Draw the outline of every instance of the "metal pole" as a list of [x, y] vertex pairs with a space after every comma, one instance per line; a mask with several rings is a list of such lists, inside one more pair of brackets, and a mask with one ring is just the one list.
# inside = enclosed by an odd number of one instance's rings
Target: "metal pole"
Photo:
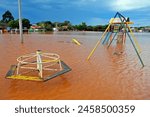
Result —
[[136, 52], [136, 54], [137, 54], [140, 61], [142, 65], [143, 68], [144, 66], [144, 64], [139, 54], [137, 49], [136, 48], [136, 47], [131, 38], [131, 37], [127, 31], [127, 33], [129, 38]]
[[117, 12], [114, 17], [114, 19], [112, 19], [112, 20], [108, 26], [105, 31], [102, 35], [101, 37], [97, 42], [93, 49], [90, 53], [87, 58], [88, 61], [90, 58], [93, 54], [98, 46], [101, 42], [105, 35], [107, 31], [110, 27], [112, 23], [113, 23], [115, 19], [118, 14], [118, 12]]
[[131, 29], [129, 25], [127, 23], [127, 26], [130, 32], [134, 42], [137, 48], [139, 53], [141, 53], [141, 48], [136, 38]]
[[110, 32], [107, 32], [107, 33], [104, 40], [103, 40], [102, 44], [106, 44], [105, 43], [107, 39], [108, 38], [110, 37], [108, 37]]
[[21, 0], [18, 0], [18, 5], [19, 17], [19, 27], [20, 37], [21, 43], [25, 42], [23, 41], [23, 37], [22, 24], [22, 17], [21, 12], [22, 14], [21, 9]]
[[43, 76], [43, 74], [42, 71], [43, 73], [42, 69], [43, 71], [42, 65], [42, 61], [41, 54], [42, 54], [41, 50], [37, 50], [36, 52], [37, 60], [37, 69], [39, 73], [40, 78], [44, 77]]
[[135, 51], [142, 65], [143, 68], [144, 66], [144, 64], [141, 58], [137, 48], [136, 47], [136, 46], [133, 41], [130, 35], [129, 34], [128, 29], [127, 31], [127, 27], [125, 27], [125, 25], [121, 18], [120, 14], [119, 16], [119, 17], [121, 21], [121, 25], [125, 28], [125, 32], [126, 31], [128, 36], [130, 40], [132, 45], [133, 45]]
[[117, 31], [114, 35], [113, 39], [112, 39], [107, 47], [108, 49], [115, 38], [118, 33]]

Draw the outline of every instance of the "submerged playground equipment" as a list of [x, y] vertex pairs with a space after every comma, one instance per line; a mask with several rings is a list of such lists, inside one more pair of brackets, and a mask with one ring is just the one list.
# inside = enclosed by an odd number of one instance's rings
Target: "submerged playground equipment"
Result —
[[126, 38], [128, 36], [135, 51], [142, 65], [143, 68], [144, 66], [144, 64], [140, 56], [141, 50], [141, 49], [136, 38], [133, 33], [129, 25], [129, 24], [133, 24], [133, 22], [130, 22], [129, 18], [124, 17], [123, 15], [118, 12], [113, 16], [115, 17], [110, 19], [108, 27], [106, 29], [99, 40], [98, 41], [90, 53], [87, 58], [87, 60], [89, 60], [93, 54], [100, 43], [102, 42], [102, 44], [107, 44], [107, 48], [109, 48], [112, 43], [116, 38], [118, 44], [119, 43], [125, 44]]
[[76, 39], [74, 38], [73, 37], [72, 42], [79, 46], [82, 44]]
[[18, 64], [16, 65], [12, 65], [9, 71], [7, 72], [6, 77], [6, 78], [13, 79], [32, 80], [35, 81], [46, 81], [56, 77], [65, 73], [71, 71], [71, 68], [61, 60], [59, 55], [54, 53], [44, 53], [40, 50], [37, 50], [36, 53], [33, 53], [21, 56], [17, 58]]

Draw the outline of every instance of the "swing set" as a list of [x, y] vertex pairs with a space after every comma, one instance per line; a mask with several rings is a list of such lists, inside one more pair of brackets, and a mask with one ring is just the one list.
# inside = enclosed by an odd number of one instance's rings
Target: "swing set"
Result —
[[106, 29], [99, 40], [98, 40], [96, 44], [90, 53], [87, 58], [87, 60], [89, 60], [97, 48], [100, 43], [105, 44], [105, 45], [108, 44], [107, 47], [108, 49], [112, 43], [115, 39], [117, 36], [117, 42], [120, 43], [125, 44], [126, 38], [128, 36], [133, 47], [141, 63], [142, 67], [144, 67], [144, 64], [142, 60], [140, 55], [141, 51], [141, 49], [136, 38], [133, 33], [129, 25], [129, 24], [133, 24], [133, 22], [130, 22], [129, 18], [124, 17], [123, 15], [118, 12], [117, 12], [114, 17], [110, 19], [108, 27]]

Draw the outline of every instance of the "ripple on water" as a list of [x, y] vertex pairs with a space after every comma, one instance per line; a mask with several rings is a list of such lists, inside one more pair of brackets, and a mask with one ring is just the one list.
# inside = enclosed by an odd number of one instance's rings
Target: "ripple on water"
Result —
[[[90, 61], [86, 61], [86, 58], [93, 47], [99, 38], [102, 33], [74, 32], [60, 32], [62, 33], [48, 34], [34, 34], [24, 35], [25, 40], [24, 44], [20, 44], [19, 35], [14, 34], [14, 35], [5, 34], [0, 36], [0, 48], [1, 54], [0, 61], [2, 61], [0, 72], [1, 79], [0, 80], [0, 88], [4, 90], [0, 90], [0, 99], [150, 99], [150, 78], [149, 80], [150, 72], [150, 63], [149, 59], [150, 55], [150, 46], [148, 45], [149, 41], [147, 36], [150, 36], [150, 34], [142, 35], [135, 35], [141, 37], [140, 42], [143, 52], [140, 54], [146, 66], [143, 69], [133, 48], [128, 40], [125, 46], [117, 45], [116, 47], [115, 43], [108, 49], [104, 46], [99, 46], [91, 58]], [[9, 80], [4, 78], [6, 73], [9, 68], [11, 64], [16, 64], [16, 58], [21, 55], [34, 52], [38, 49], [40, 49], [46, 52], [53, 52], [59, 54], [64, 61], [72, 68], [72, 71], [47, 82], [39, 82], [16, 80]], [[78, 39], [82, 43], [81, 47], [71, 42], [72, 38]]]

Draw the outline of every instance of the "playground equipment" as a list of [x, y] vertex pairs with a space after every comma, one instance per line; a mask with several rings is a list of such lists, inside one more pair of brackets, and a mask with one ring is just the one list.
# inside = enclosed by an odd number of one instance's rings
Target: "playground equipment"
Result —
[[106, 29], [99, 40], [98, 41], [92, 50], [87, 58], [88, 61], [93, 54], [100, 43], [102, 42], [102, 44], [108, 44], [107, 48], [109, 48], [112, 43], [115, 39], [117, 36], [117, 43], [120, 43], [125, 44], [126, 38], [128, 36], [135, 51], [142, 65], [143, 68], [144, 66], [144, 64], [140, 56], [141, 50], [141, 49], [136, 38], [133, 33], [129, 25], [129, 24], [133, 24], [133, 22], [130, 22], [129, 18], [125, 18], [123, 15], [118, 12], [117, 12], [114, 17], [110, 19], [108, 27]]
[[[40, 50], [37, 50], [36, 53], [33, 53], [21, 56], [17, 58], [18, 64], [16, 65], [12, 65], [9, 71], [7, 72], [6, 77], [6, 78], [17, 79], [27, 80], [42, 81], [46, 81], [58, 76], [65, 73], [70, 71], [71, 69], [70, 67], [65, 64], [61, 59], [60, 61], [60, 56], [58, 54], [52, 53], [44, 53]], [[50, 74], [52, 75], [49, 75]]]

